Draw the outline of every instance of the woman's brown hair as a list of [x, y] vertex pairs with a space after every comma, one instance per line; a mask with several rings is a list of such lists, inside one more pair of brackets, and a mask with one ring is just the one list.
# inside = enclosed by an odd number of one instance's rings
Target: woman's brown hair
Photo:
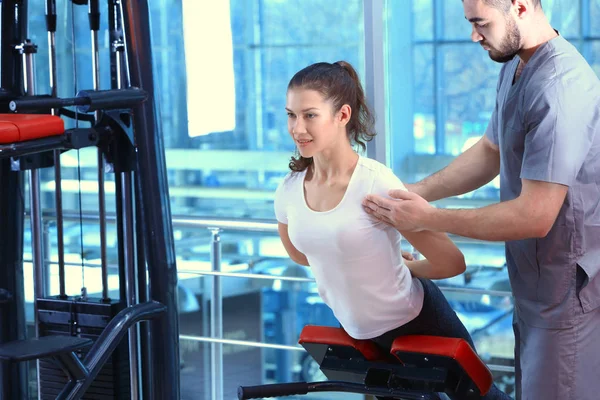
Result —
[[[374, 128], [374, 117], [367, 104], [364, 92], [357, 73], [351, 65], [344, 61], [339, 61], [332, 64], [323, 62], [313, 64], [299, 71], [293, 76], [288, 85], [288, 89], [299, 88], [318, 91], [325, 101], [331, 101], [336, 113], [345, 104], [349, 105], [352, 111], [350, 120], [347, 126], [347, 133], [351, 143], [357, 145], [364, 151], [366, 147], [366, 142], [372, 140], [375, 135]], [[292, 156], [289, 167], [294, 172], [304, 171], [313, 162], [313, 158], [305, 158], [298, 154], [297, 158]]]

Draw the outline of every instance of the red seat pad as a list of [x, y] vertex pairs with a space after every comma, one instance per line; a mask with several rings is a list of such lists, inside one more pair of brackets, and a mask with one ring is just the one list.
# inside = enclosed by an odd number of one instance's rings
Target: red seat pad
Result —
[[19, 131], [17, 127], [13, 124], [9, 122], [0, 122], [0, 143], [13, 143], [18, 141], [19, 137]]
[[351, 337], [341, 328], [307, 325], [302, 330], [299, 341], [300, 344], [307, 343], [324, 344], [351, 347], [359, 351], [364, 356], [366, 360], [374, 361], [379, 360], [384, 360], [389, 357], [372, 342], [368, 340], [358, 340]]
[[484, 395], [490, 390], [493, 380], [491, 372], [471, 347], [464, 339], [419, 335], [409, 335], [396, 338], [392, 345], [391, 353], [398, 358], [397, 352], [426, 354], [448, 357], [457, 361], [479, 389], [481, 394]]
[[39, 114], [0, 114], [0, 122], [5, 123], [10, 123], [14, 125], [18, 131], [18, 138], [1, 135], [0, 139], [0, 143], [4, 144], [11, 143], [20, 142], [52, 136], [60, 135], [64, 133], [64, 122], [60, 117], [51, 115]]

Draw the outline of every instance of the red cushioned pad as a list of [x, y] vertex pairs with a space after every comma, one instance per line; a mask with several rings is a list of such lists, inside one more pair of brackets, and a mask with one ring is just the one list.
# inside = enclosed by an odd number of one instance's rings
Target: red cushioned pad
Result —
[[60, 117], [51, 115], [33, 114], [0, 114], [0, 124], [2, 127], [0, 131], [0, 143], [4, 144], [20, 142], [47, 137], [52, 136], [60, 135], [64, 133], [64, 122]]
[[437, 355], [451, 358], [457, 361], [473, 381], [480, 391], [481, 395], [485, 395], [491, 387], [493, 381], [491, 372], [466, 341], [462, 339], [419, 335], [412, 335], [397, 337], [392, 345], [391, 353], [397, 357], [397, 352]]
[[0, 143], [13, 143], [18, 141], [19, 137], [19, 129], [13, 124], [9, 122], [0, 122]]
[[367, 340], [358, 340], [351, 337], [341, 328], [318, 326], [307, 325], [302, 330], [299, 341], [300, 344], [306, 343], [327, 344], [337, 346], [344, 346], [351, 347], [357, 350], [364, 356], [366, 360], [383, 360], [389, 357], [372, 342]]

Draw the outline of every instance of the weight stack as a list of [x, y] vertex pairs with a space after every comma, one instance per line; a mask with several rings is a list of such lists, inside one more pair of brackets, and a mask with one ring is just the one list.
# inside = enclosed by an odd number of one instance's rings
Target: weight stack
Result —
[[[124, 304], [118, 301], [103, 302], [99, 299], [88, 298], [84, 301], [74, 298], [60, 299], [49, 298], [37, 300], [39, 321], [39, 336], [60, 335], [69, 335], [96, 340], [113, 317], [124, 308]], [[125, 335], [100, 372], [86, 392], [82, 399], [96, 400], [113, 399], [121, 400], [130, 399], [129, 353], [127, 335]], [[39, 378], [41, 400], [54, 400], [67, 383], [68, 378], [61, 368], [50, 360], [40, 360]], [[89, 348], [77, 355], [83, 360]]]

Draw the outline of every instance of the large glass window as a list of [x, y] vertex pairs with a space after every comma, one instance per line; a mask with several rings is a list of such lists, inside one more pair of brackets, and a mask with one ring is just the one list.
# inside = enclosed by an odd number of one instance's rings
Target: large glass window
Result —
[[[295, 145], [288, 135], [285, 102], [287, 84], [295, 72], [314, 62], [346, 60], [355, 65], [360, 75], [364, 74], [363, 9], [360, 0], [329, 2], [326, 6], [322, 1], [230, 0], [229, 7], [208, 5], [192, 0], [183, 0], [183, 34], [187, 80], [187, 110], [188, 130], [178, 129], [179, 140], [168, 145], [167, 158], [172, 190], [185, 189], [172, 196], [173, 213], [226, 218], [274, 218], [273, 193], [286, 171]], [[331, 312], [320, 299], [312, 282], [301, 283], [273, 280], [226, 278], [223, 282], [223, 332], [225, 338], [267, 343], [278, 346], [296, 346], [300, 330], [306, 323], [337, 324]], [[227, 397], [234, 396], [236, 385], [309, 379], [316, 374], [314, 363], [300, 351], [225, 345], [224, 350], [224, 380]], [[222, 238], [224, 270], [288, 277], [311, 278], [310, 269], [296, 265], [288, 259], [276, 235], [226, 231]], [[206, 306], [212, 277], [188, 276], [184, 285], [199, 301], [200, 306], [182, 314], [182, 334], [208, 336]], [[204, 370], [205, 384], [212, 379], [205, 362], [210, 347], [182, 339], [182, 351], [185, 367], [182, 377], [191, 382], [200, 370]], [[179, 266], [187, 265], [197, 270], [196, 259], [206, 259], [210, 253], [208, 234], [189, 230], [181, 234], [194, 247], [178, 246], [178, 256], [190, 261], [180, 261]], [[231, 111], [232, 121], [220, 130], [193, 132], [192, 123], [218, 113], [228, 118]], [[224, 110], [213, 104], [221, 90], [229, 90], [230, 78], [233, 82], [231, 110]], [[219, 48], [230, 48], [230, 57], [224, 56], [217, 59], [203, 50], [210, 42], [219, 42]], [[193, 17], [187, 17], [188, 11], [205, 12], [204, 22], [213, 33], [200, 34]], [[185, 95], [161, 84], [161, 92], [170, 92], [172, 101], [185, 104]], [[204, 64], [221, 62], [219, 75], [201, 77], [211, 70]], [[182, 61], [168, 56], [158, 69]], [[196, 96], [204, 98], [203, 108], [191, 107]], [[216, 79], [221, 83], [213, 87], [200, 83]], [[205, 385], [205, 399], [211, 398], [209, 386]], [[236, 360], [247, 355], [249, 362], [241, 364]], [[163, 101], [161, 108], [173, 107]], [[198, 328], [203, 317], [204, 330]], [[229, 23], [222, 18], [226, 13]]]
[[600, 21], [600, 0], [591, 0], [590, 8], [590, 13], [588, 19], [590, 23], [591, 29], [591, 36], [595, 37], [595, 39], [600, 39], [600, 25], [596, 23], [597, 24], [591, 24], [591, 21]]
[[[406, 5], [387, 0], [386, 15], [387, 29], [388, 91], [390, 122], [393, 134], [389, 136], [395, 171], [400, 175], [409, 178], [419, 178], [422, 174], [421, 169], [409, 156], [410, 164], [401, 164], [403, 159], [412, 154], [424, 155], [429, 154], [441, 157], [458, 155], [484, 133], [493, 108], [497, 78], [501, 65], [490, 60], [485, 52], [470, 41], [471, 26], [464, 18], [462, 3], [439, 0], [412, 0], [413, 14], [410, 19], [406, 16]], [[575, 45], [588, 60], [594, 69], [598, 69], [598, 55], [597, 48], [600, 38], [597, 24], [592, 23], [600, 14], [600, 5], [598, 1], [578, 2], [555, 0], [543, 0], [543, 7], [554, 28]], [[397, 75], [406, 74], [411, 70], [414, 78], [410, 94], [396, 92]], [[402, 98], [413, 97], [412, 114], [412, 126], [398, 124], [406, 122]], [[431, 157], [421, 157], [432, 166], [428, 170], [435, 169], [439, 163], [431, 162]]]
[[[190, 219], [201, 218], [273, 220], [273, 193], [287, 170], [294, 145], [288, 134], [284, 107], [287, 83], [296, 71], [314, 62], [348, 60], [365, 79], [365, 50], [362, 0], [236, 0], [212, 2], [193, 0], [150, 0], [156, 88], [168, 170], [179, 274], [179, 300], [182, 336], [210, 336], [209, 307], [213, 277], [201, 275], [210, 270], [211, 234], [206, 228], [191, 228]], [[390, 165], [400, 178], [410, 183], [437, 171], [481, 137], [491, 116], [499, 67], [469, 38], [470, 28], [459, 0], [382, 0], [384, 4], [387, 115], [385, 136], [391, 153]], [[265, 348], [228, 344], [223, 348], [227, 396], [237, 384], [322, 379], [312, 363], [295, 347], [300, 326], [310, 322], [334, 326], [338, 323], [317, 294], [310, 270], [291, 263], [272, 228], [263, 231], [227, 229], [221, 238], [223, 271], [275, 276], [270, 281], [246, 276], [223, 278], [223, 331], [225, 339], [265, 343], [282, 348]], [[502, 244], [455, 239], [467, 257], [468, 271], [463, 275], [439, 283], [464, 324], [468, 327], [484, 359], [492, 366], [498, 382], [510, 393], [514, 381], [510, 371], [514, 343], [511, 326], [512, 303]], [[65, 241], [70, 267], [68, 294], [78, 294], [84, 274], [95, 295], [99, 247], [98, 224], [88, 219], [80, 226], [78, 211], [97, 213], [97, 154], [94, 148], [62, 154], [64, 205], [68, 218]], [[57, 40], [59, 96], [69, 97], [92, 86], [91, 57], [87, 8], [66, 0], [59, 0]], [[542, 0], [554, 27], [575, 44], [600, 76], [600, 26], [600, 1]], [[210, 398], [210, 345], [190, 338], [181, 339], [183, 398]], [[30, 37], [37, 45], [37, 93], [49, 93], [44, 0], [29, 1]], [[480, 206], [498, 201], [498, 182], [494, 181], [478, 191], [441, 202], [439, 206], [456, 207]], [[106, 18], [103, 14], [100, 38], [100, 89], [109, 89], [109, 52]], [[115, 226], [109, 223], [110, 289], [117, 288]], [[49, 168], [41, 173], [44, 209], [53, 209], [53, 171]], [[54, 223], [46, 221], [46, 237], [50, 260], [57, 262]], [[111, 173], [105, 175], [108, 213], [114, 213], [114, 184]], [[490, 294], [464, 293], [464, 287], [494, 290]], [[247, 365], [240, 365], [239, 358], [249, 356]], [[56, 295], [56, 280], [53, 276], [52, 291]], [[26, 236], [26, 254], [32, 240]], [[282, 277], [301, 278], [286, 282]]]
[[[334, 2], [326, 6], [320, 1], [305, 1], [233, 0], [215, 7], [207, 3], [184, 0], [182, 33], [186, 53], [174, 53], [170, 47], [173, 38], [169, 31], [180, 18], [174, 9], [172, 17], [157, 16], [153, 21], [155, 37], [162, 45], [156, 46], [158, 60], [157, 73], [167, 79], [160, 82], [162, 114], [168, 114], [172, 110], [187, 109], [188, 130], [184, 122], [178, 127], [163, 125], [165, 131], [175, 137], [167, 143], [167, 155], [172, 187], [178, 193], [173, 197], [173, 213], [246, 218], [273, 218], [272, 195], [281, 177], [285, 174], [294, 146], [287, 132], [287, 116], [284, 109], [287, 84], [294, 73], [313, 62], [346, 60], [355, 65], [362, 75], [363, 57], [362, 1], [339, 2], [345, 12], [341, 13]], [[215, 120], [213, 129], [201, 128], [211, 119]], [[181, 84], [187, 80], [187, 87]]]

